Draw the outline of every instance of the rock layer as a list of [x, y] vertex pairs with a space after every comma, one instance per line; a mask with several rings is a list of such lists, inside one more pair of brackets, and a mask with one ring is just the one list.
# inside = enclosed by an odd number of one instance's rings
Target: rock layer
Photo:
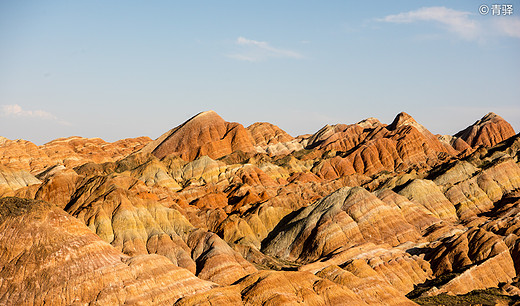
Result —
[[191, 161], [201, 156], [206, 155], [212, 158], [218, 158], [229, 154], [238, 150], [246, 152], [254, 150], [253, 141], [247, 131], [241, 124], [225, 122], [214, 110], [200, 113], [181, 125], [171, 130], [146, 146], [142, 151], [151, 153], [157, 157], [162, 158], [171, 154], [175, 154], [186, 160]]
[[515, 135], [515, 133], [511, 125], [502, 118], [494, 113], [490, 112], [472, 125], [454, 135], [454, 137], [462, 139], [470, 146], [474, 148], [481, 146], [489, 147], [499, 143], [502, 141]]
[[0, 300], [3, 304], [39, 304], [68, 305], [76, 303], [114, 304], [137, 303], [152, 303], [157, 304], [175, 301], [184, 295], [207, 290], [217, 285], [198, 279], [188, 271], [175, 266], [164, 257], [156, 255], [146, 255], [131, 257], [122, 254], [101, 239], [80, 222], [63, 211], [46, 202], [25, 200], [16, 198], [2, 198], [0, 202], [0, 247], [3, 251], [0, 256], [1, 267]]
[[459, 294], [500, 285], [510, 296], [520, 292], [517, 287], [520, 247], [520, 139], [503, 119], [491, 114], [454, 136], [435, 136], [406, 113], [400, 113], [389, 126], [371, 118], [352, 124], [328, 125], [313, 134], [293, 137], [270, 123], [257, 123], [245, 128], [240, 124], [227, 122], [212, 111], [199, 114], [153, 141], [146, 138], [127, 139], [113, 143], [77, 137], [58, 139], [42, 146], [19, 140], [0, 139], [0, 249], [0, 303], [5, 304], [126, 304], [295, 304], [412, 305], [410, 298], [444, 293]]

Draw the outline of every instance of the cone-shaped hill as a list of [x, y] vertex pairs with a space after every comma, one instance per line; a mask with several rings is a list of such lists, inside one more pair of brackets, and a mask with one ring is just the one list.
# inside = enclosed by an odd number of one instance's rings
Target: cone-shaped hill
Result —
[[223, 119], [214, 111], [206, 111], [198, 114], [177, 127], [167, 132], [154, 141], [150, 143], [141, 150], [145, 153], [151, 153], [157, 157], [162, 158], [171, 154], [176, 154], [185, 160], [190, 161], [195, 159], [201, 156], [206, 155], [214, 159], [227, 155], [235, 151], [240, 150], [245, 152], [254, 150], [254, 144], [247, 130], [241, 124], [227, 122]]

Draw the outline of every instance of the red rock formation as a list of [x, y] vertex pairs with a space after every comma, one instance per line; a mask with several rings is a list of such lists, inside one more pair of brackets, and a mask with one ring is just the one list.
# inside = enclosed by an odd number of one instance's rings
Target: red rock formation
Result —
[[25, 170], [12, 169], [8, 167], [4, 166], [0, 164], [0, 197], [5, 196], [13, 196], [15, 190], [28, 186], [41, 183], [38, 179]]
[[227, 155], [237, 150], [246, 151], [254, 151], [254, 143], [246, 129], [241, 124], [225, 122], [214, 110], [200, 113], [179, 126], [164, 134], [156, 140], [147, 145], [142, 151], [151, 153], [160, 159], [171, 154], [176, 154], [186, 160], [191, 161], [201, 156], [206, 155], [214, 159]]
[[356, 173], [355, 169], [353, 168], [352, 164], [349, 159], [343, 158], [337, 156], [332, 158], [321, 161], [313, 167], [312, 171], [316, 173], [320, 177], [326, 179], [336, 179], [340, 177], [344, 177]]
[[90, 162], [100, 163], [104, 162], [115, 161], [124, 157], [141, 148], [151, 140], [147, 137], [143, 137], [119, 140], [113, 143], [108, 143], [99, 138], [68, 137], [54, 140], [41, 146], [37, 146], [29, 141], [21, 140], [8, 140], [4, 138], [0, 145], [0, 160], [1, 164], [17, 169], [24, 169], [36, 174], [50, 167], [53, 167], [59, 164], [70, 168]]
[[[411, 167], [423, 168], [437, 164], [444, 158], [456, 155], [457, 151], [448, 145], [444, 145], [437, 137], [432, 134], [423, 126], [419, 124], [409, 115], [403, 112], [397, 115], [391, 125], [387, 126], [372, 118], [363, 121], [352, 125], [344, 125], [326, 126], [306, 140], [308, 149], [332, 150], [345, 152], [356, 172], [371, 175], [383, 171], [405, 170]], [[331, 172], [328, 177], [334, 177]]]
[[472, 125], [454, 135], [454, 136], [463, 140], [472, 147], [476, 148], [482, 145], [488, 147], [492, 146], [506, 139], [515, 135], [515, 132], [511, 125], [502, 118], [494, 113], [490, 112]]
[[386, 204], [370, 193], [362, 188], [358, 187], [351, 188], [345, 187], [335, 192], [314, 204], [300, 211], [291, 218], [274, 230], [273, 235], [266, 240], [262, 250], [268, 254], [286, 259], [307, 262], [329, 255], [338, 248], [351, 246], [368, 241], [374, 241], [396, 245], [406, 241], [416, 241], [419, 237], [418, 232], [405, 220], [397, 207]]
[[340, 124], [331, 126], [327, 125], [307, 139], [307, 149], [316, 148], [326, 150], [347, 151], [353, 148], [367, 139], [375, 137], [385, 125], [381, 124], [377, 119], [371, 118], [355, 124], [350, 125]]
[[256, 146], [265, 147], [269, 145], [275, 145], [273, 144], [288, 142], [295, 139], [277, 126], [266, 122], [257, 122], [247, 127], [247, 129], [251, 135], [252, 139], [253, 139]]
[[[43, 200], [51, 203], [7, 199], [5, 207], [0, 204], [0, 248], [7, 251], [0, 255], [0, 280], [0, 304], [32, 303], [69, 304], [76, 303], [207, 304], [281, 303], [412, 304], [404, 295], [418, 286], [427, 286], [432, 278], [450, 279], [428, 290], [427, 294], [453, 293], [458, 294], [506, 282], [511, 295], [520, 265], [520, 224], [518, 194], [520, 187], [520, 136], [511, 137], [492, 148], [487, 146], [510, 134], [494, 116], [474, 125], [475, 137], [435, 136], [406, 113], [402, 113], [388, 126], [372, 118], [350, 125], [326, 126], [315, 134], [293, 138], [272, 124], [256, 123], [246, 129], [237, 123], [228, 123], [213, 112], [205, 112], [194, 117], [137, 152], [150, 139], [142, 138], [107, 143], [99, 139], [72, 138], [55, 140], [43, 146], [0, 138], [0, 196], [13, 196]], [[468, 143], [474, 142], [484, 145], [475, 151]]]
[[501, 282], [510, 282], [515, 275], [514, 263], [512, 259], [507, 246], [501, 238], [482, 229], [472, 228], [467, 231], [459, 235], [455, 235], [448, 240], [443, 242], [437, 247], [433, 251], [427, 259], [431, 262], [435, 275], [441, 275], [453, 271], [465, 269], [463, 273], [444, 285], [435, 292], [437, 294], [444, 292], [448, 292], [456, 294], [463, 294], [476, 289], [482, 289], [496, 286]]
[[243, 294], [243, 299], [246, 304], [255, 305], [263, 305], [267, 304], [280, 305], [298, 303], [320, 305], [367, 305], [355, 293], [348, 289], [337, 285], [329, 280], [320, 278], [310, 273], [297, 271], [289, 272], [261, 271], [245, 278], [238, 283]]
[[381, 305], [414, 305], [416, 304], [405, 298], [404, 295], [394, 288], [385, 280], [380, 278], [378, 274], [368, 267], [357, 261], [353, 261], [349, 266], [351, 271], [343, 269], [335, 265], [330, 265], [319, 271], [316, 275], [330, 280], [346, 287], [352, 290], [368, 304]]
[[0, 248], [3, 250], [0, 255], [1, 270], [0, 277], [4, 280], [0, 286], [0, 304], [41, 304], [64, 305], [90, 303], [108, 304], [141, 303], [172, 303], [183, 296], [211, 289], [215, 284], [197, 278], [187, 270], [177, 267], [164, 257], [157, 255], [147, 255], [131, 257], [122, 254], [110, 245], [103, 241], [79, 221], [53, 205], [45, 202], [24, 200], [16, 198], [2, 198], [0, 202]]

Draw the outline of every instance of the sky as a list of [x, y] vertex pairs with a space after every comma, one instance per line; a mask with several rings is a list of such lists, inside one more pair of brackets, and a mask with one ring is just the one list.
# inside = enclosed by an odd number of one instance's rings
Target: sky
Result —
[[[372, 116], [389, 125], [398, 112], [405, 111], [435, 134], [454, 134], [492, 111], [503, 117], [519, 132], [520, 126], [520, 2], [432, 1], [211, 1], [52, 1], [6, 1], [0, 1], [0, 136], [12, 139], [25, 139], [40, 145], [56, 138], [69, 136], [98, 137], [108, 141], [141, 136], [155, 138], [200, 112], [214, 109], [223, 119], [247, 126], [255, 122], [271, 122], [294, 136], [315, 132], [327, 124], [354, 123]], [[507, 14], [506, 7], [492, 5], [512, 3], [512, 14]]]

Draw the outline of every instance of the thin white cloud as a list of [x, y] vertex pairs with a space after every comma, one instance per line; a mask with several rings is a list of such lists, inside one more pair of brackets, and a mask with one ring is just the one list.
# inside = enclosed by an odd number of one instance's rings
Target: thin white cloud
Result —
[[503, 35], [516, 38], [520, 38], [520, 18], [508, 17], [503, 17], [499, 18], [494, 18], [494, 25], [497, 32], [502, 34]]
[[300, 59], [305, 57], [297, 52], [273, 47], [269, 43], [260, 41], [253, 40], [242, 37], [238, 37], [234, 44], [240, 46], [240, 52], [233, 54], [229, 55], [229, 57], [240, 60], [249, 61], [258, 61], [265, 60], [269, 58], [287, 58]]
[[36, 118], [56, 121], [61, 124], [66, 125], [70, 125], [70, 123], [59, 119], [54, 115], [49, 112], [41, 110], [24, 110], [20, 105], [16, 104], [9, 105], [0, 105], [0, 114], [5, 117], [22, 118], [22, 117], [29, 118]]
[[405, 12], [394, 15], [389, 15], [383, 18], [377, 20], [382, 22], [399, 23], [411, 23], [419, 21], [431, 21], [439, 23], [444, 26], [450, 31], [455, 33], [464, 38], [469, 39], [474, 39], [478, 37], [481, 26], [475, 21], [469, 17], [473, 14], [469, 12], [459, 11], [444, 7], [424, 7], [413, 11]]
[[13, 105], [3, 105], [1, 106], [2, 114], [6, 116], [21, 117], [29, 117], [36, 118], [49, 119], [53, 120], [57, 119], [55, 116], [48, 112], [41, 110], [37, 110], [33, 111], [29, 110], [24, 110], [20, 105], [16, 104], [11, 104]]

